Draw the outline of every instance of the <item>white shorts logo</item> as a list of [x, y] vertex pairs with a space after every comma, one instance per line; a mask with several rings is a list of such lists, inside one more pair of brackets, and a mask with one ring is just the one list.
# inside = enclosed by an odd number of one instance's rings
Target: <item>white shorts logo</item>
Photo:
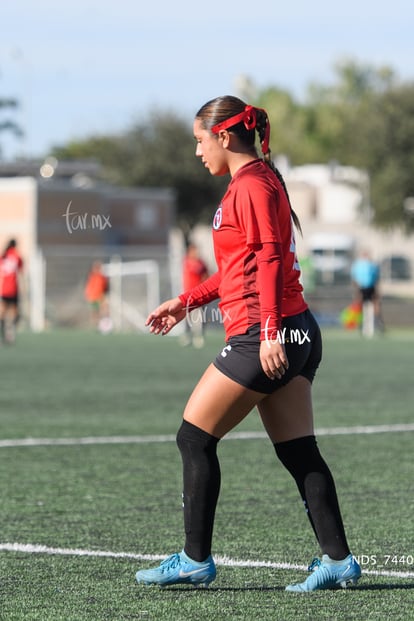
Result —
[[231, 349], [231, 345], [228, 345], [224, 347], [221, 353], [221, 355], [223, 358], [227, 357], [229, 351], [230, 353]]

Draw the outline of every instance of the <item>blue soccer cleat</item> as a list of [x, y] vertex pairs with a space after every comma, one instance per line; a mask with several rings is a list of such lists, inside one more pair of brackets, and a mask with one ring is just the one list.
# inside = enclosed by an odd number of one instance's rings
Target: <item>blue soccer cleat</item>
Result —
[[216, 578], [216, 567], [211, 555], [204, 562], [199, 562], [191, 560], [183, 551], [180, 553], [176, 553], [170, 556], [161, 562], [160, 566], [154, 569], [141, 570], [136, 573], [136, 579], [138, 583], [148, 585], [158, 585], [162, 587], [179, 584], [189, 584], [195, 586], [202, 586], [207, 587]]
[[342, 561], [332, 561], [328, 555], [323, 555], [322, 560], [315, 558], [307, 569], [313, 573], [302, 583], [288, 585], [285, 590], [293, 592], [309, 592], [319, 590], [328, 589], [345, 588], [349, 585], [355, 585], [361, 576], [361, 570], [360, 566], [354, 557], [350, 554]]

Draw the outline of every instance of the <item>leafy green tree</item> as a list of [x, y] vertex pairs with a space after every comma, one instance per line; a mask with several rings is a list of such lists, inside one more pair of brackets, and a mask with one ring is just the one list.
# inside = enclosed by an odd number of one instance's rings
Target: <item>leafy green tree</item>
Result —
[[326, 118], [336, 120], [335, 131], [324, 131], [321, 123], [319, 136], [327, 136], [327, 155], [346, 165], [352, 165], [367, 170], [371, 180], [371, 202], [374, 209], [374, 221], [378, 226], [389, 227], [404, 221], [403, 203], [405, 198], [414, 194], [414, 184], [412, 173], [414, 161], [414, 84], [398, 84], [395, 75], [388, 66], [377, 69], [367, 65], [358, 65], [350, 61], [337, 64], [338, 82], [333, 87], [324, 90], [314, 101], [315, 113], [320, 115], [326, 112]]
[[[23, 136], [23, 132], [19, 125], [12, 119], [7, 116], [4, 120], [0, 120], [0, 132], [9, 131], [13, 133], [16, 137], [20, 138]], [[16, 109], [18, 106], [18, 101], [13, 98], [0, 98], [0, 111], [8, 109]], [[1, 155], [1, 147], [0, 149], [0, 157]]]
[[[375, 210], [376, 221], [381, 225], [388, 226], [404, 221], [404, 200], [408, 197], [414, 195], [414, 83], [397, 86], [385, 92], [383, 96], [376, 101], [376, 108], [372, 111], [371, 116], [366, 115], [366, 124], [364, 128], [360, 127], [361, 134], [365, 128], [365, 150], [360, 155], [360, 161], [364, 162], [372, 178], [372, 200]], [[413, 224], [412, 220], [407, 220], [406, 223], [411, 229]]]
[[[378, 68], [346, 59], [336, 63], [334, 83], [327, 85], [310, 84], [304, 102], [296, 101], [290, 93], [274, 86], [258, 92], [251, 81], [246, 78], [253, 103], [268, 110], [271, 126], [271, 147], [273, 156], [285, 154], [293, 165], [336, 161], [341, 164], [359, 167], [369, 174], [371, 182], [371, 203], [374, 209], [374, 222], [379, 226], [388, 227], [408, 221], [403, 209], [405, 197], [414, 196], [413, 178], [414, 156], [414, 84], [399, 84], [392, 69], [386, 66]], [[196, 158], [191, 124], [172, 112], [157, 111], [119, 135], [93, 137], [55, 149], [53, 155], [63, 159], [92, 158], [100, 161], [105, 181], [131, 186], [173, 187], [177, 194], [178, 222], [186, 232], [198, 221], [209, 220], [228, 183], [228, 177], [213, 179]]]
[[213, 179], [195, 156], [195, 144], [190, 124], [171, 112], [157, 112], [119, 136], [93, 137], [84, 141], [71, 143], [53, 150], [53, 155], [61, 159], [77, 159], [94, 158], [102, 164], [103, 170], [102, 175], [106, 181], [127, 186], [162, 187], [173, 187], [177, 195], [177, 215], [179, 225], [187, 232], [200, 220], [210, 220], [224, 189], [224, 180]]
[[313, 149], [309, 138], [307, 113], [303, 106], [297, 103], [288, 92], [274, 87], [265, 90], [260, 93], [255, 103], [256, 105], [265, 109], [268, 113], [271, 128], [270, 145], [271, 151], [274, 156], [282, 154], [288, 157], [292, 164], [298, 164], [309, 161], [313, 161]]
[[378, 68], [348, 60], [337, 62], [335, 83], [328, 85], [310, 84], [304, 104], [297, 103], [286, 93], [273, 88], [261, 93], [260, 104], [267, 108], [272, 126], [272, 153], [285, 153], [293, 165], [315, 162], [325, 163], [337, 161], [344, 165], [356, 166], [367, 171], [371, 181], [371, 203], [374, 209], [374, 223], [383, 228], [407, 222], [407, 217], [403, 210], [404, 198], [414, 195], [413, 167], [414, 161], [414, 84], [399, 84], [392, 69], [386, 66]]

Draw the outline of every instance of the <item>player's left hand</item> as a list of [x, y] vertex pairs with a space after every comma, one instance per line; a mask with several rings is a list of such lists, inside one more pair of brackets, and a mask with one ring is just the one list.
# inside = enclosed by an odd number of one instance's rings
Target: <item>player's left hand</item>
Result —
[[284, 345], [278, 342], [279, 341], [271, 342], [266, 340], [261, 342], [260, 349], [260, 359], [264, 373], [271, 379], [281, 379], [289, 367], [289, 365]]

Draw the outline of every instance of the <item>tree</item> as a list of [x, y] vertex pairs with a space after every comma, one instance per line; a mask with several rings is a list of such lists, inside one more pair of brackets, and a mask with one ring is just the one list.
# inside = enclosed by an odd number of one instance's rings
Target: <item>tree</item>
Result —
[[[414, 84], [400, 84], [390, 67], [377, 68], [349, 60], [342, 60], [335, 66], [336, 78], [333, 84], [326, 85], [310, 84], [304, 102], [296, 101], [289, 92], [273, 86], [258, 92], [246, 77], [243, 83], [252, 93], [253, 103], [267, 110], [271, 125], [271, 147], [273, 155], [286, 155], [293, 165], [337, 161], [344, 165], [355, 166], [368, 172], [371, 182], [371, 201], [374, 211], [374, 223], [379, 226], [388, 227], [408, 221], [403, 209], [404, 198], [414, 196], [413, 178], [414, 138]], [[197, 161], [190, 124], [172, 112], [158, 111], [118, 136], [94, 137], [53, 150], [56, 157], [69, 159], [90, 157], [99, 160], [103, 167], [103, 176], [106, 181], [133, 186], [171, 187], [176, 189], [178, 221], [186, 232], [199, 220], [209, 220], [228, 183], [228, 177], [213, 179]]]
[[157, 111], [119, 136], [93, 137], [81, 142], [74, 142], [53, 150], [53, 155], [59, 159], [78, 159], [93, 158], [99, 160], [103, 167], [102, 176], [105, 181], [128, 186], [161, 187], [173, 187], [177, 194], [177, 218], [179, 224], [186, 233], [200, 220], [211, 220], [212, 214], [224, 190], [224, 180], [213, 179], [203, 167], [195, 156], [195, 145], [191, 129], [188, 123], [173, 113]]
[[374, 221], [378, 226], [387, 227], [404, 222], [403, 202], [406, 197], [414, 195], [414, 183], [412, 173], [414, 161], [414, 84], [398, 84], [394, 72], [388, 66], [375, 69], [368, 65], [358, 65], [350, 61], [337, 64], [339, 81], [336, 85], [319, 93], [319, 97], [314, 98], [315, 113], [320, 116], [327, 110], [326, 119], [333, 119], [336, 123], [334, 132], [323, 131], [323, 121], [320, 125], [319, 137], [328, 135], [329, 155], [344, 164], [360, 167], [368, 172], [371, 182], [371, 201], [374, 211]]
[[270, 146], [273, 155], [286, 155], [293, 164], [299, 164], [308, 161], [314, 161], [315, 155], [309, 140], [308, 123], [307, 115], [304, 107], [296, 102], [288, 92], [275, 87], [271, 87], [261, 92], [257, 98], [256, 105], [263, 108], [267, 111], [271, 127]]
[[[9, 118], [5, 118], [7, 119], [0, 121], [0, 132], [6, 131], [10, 131], [15, 134], [16, 137], [20, 138], [23, 136], [23, 132], [19, 125]], [[18, 100], [11, 98], [0, 98], [0, 111], [6, 109], [16, 109], [18, 106]], [[1, 147], [0, 149], [0, 158], [1, 156]]]
[[269, 115], [280, 114], [280, 122], [276, 124], [278, 141], [293, 164], [336, 161], [344, 165], [356, 166], [367, 171], [371, 181], [371, 201], [374, 212], [374, 223], [383, 228], [406, 222], [403, 206], [405, 197], [414, 196], [413, 177], [412, 173], [414, 161], [414, 84], [398, 84], [395, 74], [388, 66], [376, 68], [349, 60], [344, 60], [336, 64], [337, 80], [331, 86], [310, 84], [305, 104], [300, 105], [290, 100], [288, 113], [281, 115], [280, 96], [276, 107], [269, 100]]
[[[404, 221], [404, 200], [410, 196], [414, 196], [414, 83], [395, 87], [388, 90], [381, 98], [376, 101], [376, 107], [366, 119], [366, 127], [360, 127], [360, 133], [365, 130], [364, 141], [366, 148], [364, 152], [360, 154], [360, 160], [364, 161], [372, 179], [372, 202], [375, 209], [375, 215], [377, 223], [388, 226]], [[413, 222], [409, 220], [405, 222], [412, 229]]]

